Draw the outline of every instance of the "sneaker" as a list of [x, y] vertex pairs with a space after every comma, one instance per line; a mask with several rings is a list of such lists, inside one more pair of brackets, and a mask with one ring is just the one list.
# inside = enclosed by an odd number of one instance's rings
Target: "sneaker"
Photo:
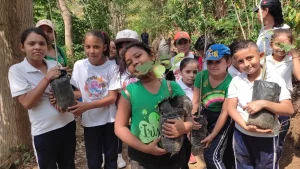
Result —
[[103, 162], [101, 166], [103, 169], [104, 167], [105, 162], [105, 158], [104, 154], [102, 154]]
[[118, 154], [118, 157], [117, 162], [118, 168], [125, 168], [126, 167], [126, 163], [123, 158], [122, 155], [123, 154]]
[[196, 163], [196, 159], [192, 154], [190, 155], [189, 164], [195, 164]]

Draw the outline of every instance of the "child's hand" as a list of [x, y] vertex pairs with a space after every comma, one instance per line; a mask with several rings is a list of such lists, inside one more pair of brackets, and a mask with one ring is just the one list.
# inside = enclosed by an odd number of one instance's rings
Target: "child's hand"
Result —
[[53, 94], [54, 93], [50, 92], [49, 97], [48, 97], [51, 104], [51, 105], [55, 106], [56, 104], [56, 99]]
[[83, 113], [88, 110], [87, 106], [86, 106], [87, 104], [82, 102], [76, 101], [77, 103], [76, 105], [69, 107], [68, 108], [69, 112], [73, 114], [75, 117], [79, 116]]
[[71, 76], [72, 76], [72, 69], [68, 67], [63, 67], [64, 70], [66, 70], [68, 75]]
[[61, 74], [60, 70], [58, 66], [54, 66], [56, 67], [51, 68], [46, 75], [46, 78], [50, 80], [50, 81], [54, 79], [59, 77]]
[[272, 133], [274, 132], [270, 129], [260, 129], [253, 125], [247, 125], [243, 128], [246, 130], [251, 132], [264, 133]]
[[184, 134], [185, 134], [186, 130], [184, 124], [185, 123], [181, 120], [175, 119], [169, 119], [162, 125], [163, 129], [162, 131], [164, 136], [168, 138], [176, 138]]
[[250, 114], [252, 114], [256, 113], [261, 110], [265, 107], [265, 101], [263, 100], [255, 100], [257, 101], [253, 101], [249, 103], [245, 106], [242, 108]]
[[161, 138], [160, 136], [159, 138], [158, 138], [151, 143], [147, 145], [145, 146], [147, 146], [146, 151], [146, 153], [158, 156], [163, 155], [167, 153], [167, 151], [163, 149], [158, 147], [157, 145], [159, 142]]
[[195, 116], [193, 116], [193, 128], [194, 130], [198, 130], [203, 126], [201, 125], [197, 122], [194, 120]]
[[210, 134], [200, 142], [203, 144], [205, 144], [204, 148], [207, 148], [211, 142], [212, 142], [213, 138], [211, 134]]

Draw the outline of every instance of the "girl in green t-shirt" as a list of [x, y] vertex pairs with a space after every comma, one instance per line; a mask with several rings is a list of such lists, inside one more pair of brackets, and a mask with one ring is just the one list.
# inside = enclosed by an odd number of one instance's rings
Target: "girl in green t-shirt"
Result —
[[[169, 86], [171, 88], [173, 97], [186, 95], [177, 83], [172, 81], [169, 83], [164, 79], [156, 78], [153, 72], [149, 71], [146, 75], [140, 75], [136, 69], [137, 65], [141, 65], [148, 61], [154, 61], [155, 57], [148, 46], [140, 42], [133, 42], [126, 46], [123, 52], [123, 57], [121, 57], [126, 65], [129, 72], [137, 77], [140, 81], [128, 85], [122, 93], [118, 106], [115, 124], [115, 133], [122, 141], [129, 145], [128, 154], [131, 160], [131, 169], [138, 169], [144, 168], [151, 169], [180, 169], [182, 165], [182, 160], [184, 157], [184, 145], [177, 154], [172, 155], [158, 146], [161, 134], [169, 138], [176, 138], [184, 134], [187, 134], [192, 128], [193, 123], [189, 112], [186, 112], [185, 120], [169, 120], [165, 123], [163, 125], [162, 133], [160, 133], [160, 125], [159, 123], [160, 115], [157, 111], [157, 104], [161, 101], [170, 96]], [[128, 120], [131, 119], [130, 130], [128, 127]]]
[[[220, 168], [225, 169], [225, 166], [223, 162], [223, 157], [224, 151], [226, 147], [228, 135], [229, 131], [232, 130], [231, 120], [228, 116], [226, 104], [227, 102], [227, 94], [229, 85], [232, 79], [231, 75], [227, 74], [227, 68], [231, 65], [230, 56], [230, 49], [226, 46], [222, 44], [214, 44], [206, 51], [207, 70], [198, 73], [195, 80], [194, 84], [193, 105], [193, 113], [198, 111], [199, 106], [203, 107], [201, 113], [207, 116], [207, 129], [209, 134], [201, 143], [205, 144], [204, 157], [208, 169], [218, 169]], [[201, 127], [199, 124], [195, 123], [195, 129]], [[199, 105], [199, 99], [201, 100], [202, 105]]]

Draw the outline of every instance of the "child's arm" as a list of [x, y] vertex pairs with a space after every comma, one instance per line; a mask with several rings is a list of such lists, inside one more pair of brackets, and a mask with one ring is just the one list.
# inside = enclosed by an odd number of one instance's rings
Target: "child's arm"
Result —
[[75, 99], [78, 99], [82, 97], [81, 92], [79, 89], [77, 89], [73, 91]]
[[291, 100], [283, 100], [278, 103], [273, 102], [265, 100], [257, 100], [249, 103], [245, 106], [243, 108], [250, 114], [254, 114], [263, 109], [266, 109], [274, 113], [275, 114], [285, 116], [291, 116], [294, 112], [293, 106]]
[[115, 103], [117, 97], [118, 91], [119, 90], [110, 90], [108, 94], [108, 96], [96, 101], [90, 102], [77, 102], [77, 104], [68, 108], [68, 110], [76, 116], [78, 116], [82, 114], [84, 112], [88, 110], [98, 108], [107, 106], [112, 104]]
[[163, 129], [162, 131], [165, 137], [170, 138], [176, 138], [183, 135], [183, 134], [187, 134], [192, 130], [193, 126], [193, 121], [191, 117], [192, 116], [187, 116], [189, 117], [185, 117], [184, 121], [176, 119], [168, 119], [167, 122], [164, 123], [162, 127], [163, 127]]
[[296, 79], [299, 80], [300, 80], [300, 62], [299, 58], [300, 60], [300, 55], [298, 51], [296, 50], [298, 49], [293, 49], [289, 52], [291, 52], [293, 65], [293, 73]]
[[192, 100], [193, 108], [191, 113], [194, 114], [192, 113], [198, 112], [199, 104], [200, 90], [199, 88], [195, 87], [194, 86], [193, 99]]
[[264, 129], [259, 129], [255, 126], [251, 125], [246, 125], [246, 123], [245, 121], [237, 110], [238, 98], [234, 97], [236, 98], [229, 98], [228, 101], [227, 105], [228, 113], [235, 122], [246, 130], [252, 132], [265, 133], [269, 133], [273, 131], [271, 129], [267, 129], [263, 130]]
[[143, 143], [136, 137], [132, 134], [128, 128], [128, 122], [130, 118], [131, 114], [131, 105], [129, 101], [127, 100], [122, 96], [121, 97], [118, 105], [118, 109], [115, 122], [115, 133], [120, 139], [131, 147], [139, 151], [150, 154], [157, 155], [162, 155], [167, 153], [165, 150], [158, 147], [157, 144], [159, 142], [160, 138], [147, 145]]
[[59, 68], [57, 67], [52, 67], [46, 75], [44, 79], [42, 79], [36, 87], [27, 93], [19, 96], [18, 97], [19, 102], [20, 102], [25, 109], [32, 109], [39, 101], [49, 84], [51, 80], [59, 76], [60, 74]]
[[205, 139], [200, 142], [204, 144], [205, 144], [205, 148], [208, 147], [208, 146], [210, 143], [217, 135], [223, 127], [226, 122], [226, 121], [228, 117], [228, 111], [227, 107], [228, 103], [228, 99], [225, 99], [222, 106], [222, 109], [215, 126], [211, 134], [208, 135]]

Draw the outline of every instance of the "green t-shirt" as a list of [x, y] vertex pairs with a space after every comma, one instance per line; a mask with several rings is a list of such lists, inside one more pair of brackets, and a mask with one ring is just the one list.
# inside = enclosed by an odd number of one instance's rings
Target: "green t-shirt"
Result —
[[[66, 65], [67, 67], [67, 59], [66, 55], [63, 50], [59, 47], [57, 45], [57, 53], [58, 61], [61, 65], [65, 67]], [[51, 56], [45, 56], [45, 59], [48, 60], [55, 60], [56, 62], [56, 58], [52, 58]]]
[[[222, 105], [224, 101], [227, 97], [229, 85], [232, 79], [232, 77], [231, 75], [227, 73], [226, 77], [223, 82], [219, 84], [216, 88], [212, 88], [209, 81], [209, 75], [208, 70], [206, 70], [199, 72], [196, 76], [196, 78], [194, 84], [195, 87], [200, 89], [201, 86], [201, 95], [202, 103], [203, 107], [211, 111], [216, 112], [220, 112], [222, 108]], [[201, 76], [202, 78], [202, 84], [200, 84], [201, 82]]]
[[[153, 94], [146, 90], [140, 81], [130, 84], [126, 88], [130, 96], [130, 100], [127, 96], [123, 90], [121, 93], [123, 97], [130, 101], [132, 114], [131, 115], [131, 126], [130, 131], [138, 138], [144, 143], [146, 144], [150, 143], [156, 139], [160, 136], [160, 132], [159, 123], [160, 115], [157, 111], [157, 106], [159, 102], [170, 96], [167, 81], [163, 78], [162, 84], [157, 94]], [[185, 93], [177, 83], [173, 81], [170, 81], [170, 85], [172, 89], [172, 97], [185, 95]]]

